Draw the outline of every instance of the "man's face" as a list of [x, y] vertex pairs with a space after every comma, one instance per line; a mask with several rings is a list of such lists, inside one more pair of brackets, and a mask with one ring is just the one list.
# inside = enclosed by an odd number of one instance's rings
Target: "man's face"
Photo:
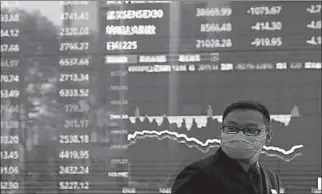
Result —
[[[224, 120], [223, 123], [224, 126], [231, 126], [241, 128], [242, 128], [263, 129], [267, 127], [264, 116], [259, 112], [255, 110], [243, 109], [238, 109], [229, 113]], [[262, 138], [264, 134], [265, 135], [266, 130], [262, 130], [257, 136]], [[268, 133], [266, 138], [269, 138], [269, 142], [270, 140], [270, 133], [269, 135]]]
[[[229, 113], [226, 117], [223, 122], [223, 129], [221, 133], [222, 146], [225, 152], [230, 153], [233, 158], [238, 159], [248, 159], [253, 161], [258, 159], [259, 154], [264, 145], [270, 142], [272, 134], [271, 130], [266, 130], [267, 126], [265, 118], [261, 113], [255, 110], [242, 109], [238, 109]], [[239, 129], [244, 129], [244, 131], [239, 131]]]

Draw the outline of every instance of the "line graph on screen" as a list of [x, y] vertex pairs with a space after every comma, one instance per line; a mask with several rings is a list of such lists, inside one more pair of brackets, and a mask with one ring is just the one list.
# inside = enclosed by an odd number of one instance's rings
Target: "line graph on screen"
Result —
[[[171, 139], [179, 143], [184, 144], [188, 147], [191, 148], [195, 148], [204, 153], [210, 152], [209, 151], [213, 148], [218, 148], [220, 145], [220, 140], [218, 139], [209, 139], [205, 142], [202, 142], [196, 138], [192, 137], [191, 138], [187, 137], [188, 136], [184, 134], [180, 134], [173, 132], [167, 130], [158, 132], [158, 131], [153, 130], [151, 131], [146, 130], [142, 131], [138, 131], [132, 134], [129, 134], [128, 137], [129, 142], [128, 146], [135, 144], [138, 139], [155, 138], [161, 141], [165, 139]], [[283, 160], [287, 162], [291, 161], [297, 157], [302, 155], [302, 153], [294, 153], [298, 150], [305, 146], [303, 145], [295, 145], [288, 150], [286, 150], [278, 147], [270, 146], [264, 146], [264, 147], [261, 153], [271, 157], [276, 157]], [[272, 151], [277, 153], [271, 153], [268, 151]]]
[[[218, 148], [220, 145], [220, 138], [209, 138], [203, 139], [196, 136], [188, 135], [194, 124], [197, 129], [206, 128], [211, 120], [216, 120], [218, 124], [222, 122], [222, 115], [212, 115], [212, 111], [210, 105], [207, 112], [207, 115], [187, 116], [150, 116], [146, 115], [144, 116], [140, 116], [140, 112], [138, 108], [137, 108], [133, 117], [128, 117], [129, 122], [134, 125], [140, 123], [147, 121], [151, 123], [156, 123], [158, 127], [162, 126], [165, 121], [169, 123], [170, 125], [174, 125], [178, 128], [185, 128], [188, 133], [184, 133], [172, 130], [162, 129], [163, 130], [152, 129], [148, 127], [143, 130], [136, 130], [133, 132], [128, 134], [127, 138], [128, 142], [128, 146], [132, 146], [140, 140], [149, 139], [154, 139], [158, 141], [168, 140], [172, 140], [177, 143], [186, 145], [189, 148], [196, 149], [203, 153], [208, 153], [214, 148]], [[264, 147], [261, 153], [269, 157], [274, 157], [284, 161], [289, 162], [302, 155], [301, 150], [304, 146], [303, 144], [294, 144], [287, 149], [276, 146], [264, 146]], [[300, 117], [299, 108], [295, 106], [291, 111], [290, 114], [281, 114], [271, 115], [271, 119], [276, 122], [281, 123], [286, 127], [290, 124], [292, 118]]]

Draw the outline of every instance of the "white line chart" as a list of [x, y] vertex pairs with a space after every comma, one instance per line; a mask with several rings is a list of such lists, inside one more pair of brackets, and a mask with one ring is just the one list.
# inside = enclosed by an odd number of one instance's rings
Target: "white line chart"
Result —
[[[179, 143], [184, 144], [190, 148], [195, 148], [204, 153], [208, 152], [212, 149], [220, 146], [220, 139], [209, 139], [203, 142], [198, 139], [194, 137], [189, 137], [185, 134], [179, 134], [179, 133], [167, 130], [162, 131], [148, 130], [143, 130], [141, 131], [136, 131], [132, 134], [128, 134], [129, 146], [135, 144], [138, 139], [157, 138], [158, 140], [171, 139]], [[272, 146], [264, 146], [262, 153], [268, 156], [275, 157], [282, 159], [285, 161], [290, 161], [294, 159], [298, 156], [303, 155], [300, 153], [294, 153], [304, 147], [304, 145], [293, 145], [290, 149], [286, 150], [278, 147]], [[272, 151], [277, 153], [270, 153], [267, 151]], [[292, 157], [290, 158], [287, 157], [292, 155]]]
[[[194, 148], [204, 153], [208, 153], [210, 151], [214, 148], [218, 148], [220, 145], [220, 139], [208, 139], [203, 142], [199, 139], [195, 137], [188, 137], [186, 134], [168, 130], [137, 130], [132, 133], [127, 135], [128, 146], [132, 146], [140, 139], [153, 138], [160, 141], [170, 139], [178, 143], [183, 144], [190, 148]], [[139, 108], [137, 108], [135, 112], [135, 116], [130, 116], [126, 117], [132, 124], [136, 124], [138, 122], [143, 122], [146, 118], [151, 124], [154, 120], [160, 127], [166, 118], [170, 124], [176, 124], [178, 128], [183, 126], [183, 122], [188, 132], [192, 127], [194, 121], [198, 128], [206, 127], [209, 119], [216, 120], [220, 123], [222, 122], [222, 115], [213, 115], [211, 107], [210, 105], [207, 111], [207, 115], [185, 116], [150, 116], [146, 115], [141, 117]], [[299, 151], [305, 146], [300, 144], [298, 145], [294, 145], [287, 150], [279, 147], [273, 146], [264, 146], [264, 147], [261, 153], [266, 155], [270, 157], [275, 157], [285, 161], [289, 162], [293, 160], [297, 157], [303, 154]], [[287, 127], [291, 121], [292, 117], [300, 117], [299, 108], [295, 105], [289, 114], [279, 114], [271, 115], [271, 120], [273, 120], [282, 123]], [[114, 119], [120, 118], [124, 118], [122, 115], [114, 115]]]

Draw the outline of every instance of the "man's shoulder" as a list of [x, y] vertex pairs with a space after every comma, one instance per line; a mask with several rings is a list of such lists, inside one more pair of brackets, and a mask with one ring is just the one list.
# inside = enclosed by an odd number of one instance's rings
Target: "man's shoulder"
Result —
[[212, 180], [211, 167], [214, 161], [213, 155], [208, 157], [192, 163], [186, 166], [177, 176], [174, 181], [172, 188], [172, 193], [175, 194], [179, 194], [184, 193], [189, 190], [192, 194], [199, 193], [208, 193], [212, 186], [211, 181]]
[[209, 174], [215, 166], [216, 157], [213, 155], [212, 155], [205, 158], [201, 159], [186, 166], [181, 172], [187, 173], [188, 174], [192, 174], [202, 176], [210, 176], [210, 174]]
[[200, 167], [198, 168], [208, 169], [213, 167], [216, 160], [216, 159], [215, 155], [210, 155], [212, 156], [209, 156], [205, 158], [199, 160], [189, 165], [193, 166]]

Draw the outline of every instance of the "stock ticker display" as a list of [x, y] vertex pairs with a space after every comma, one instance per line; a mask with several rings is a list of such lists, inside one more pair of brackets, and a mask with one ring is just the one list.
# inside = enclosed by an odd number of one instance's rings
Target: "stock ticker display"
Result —
[[206, 2], [129, 1], [1, 1], [1, 193], [7, 194], [20, 193], [36, 194], [47, 193], [86, 193], [90, 194], [101, 193], [171, 193], [172, 183], [177, 173], [186, 165], [215, 153], [220, 144], [220, 127], [224, 108], [234, 101], [247, 99], [260, 101], [267, 106], [272, 115], [273, 142], [262, 150], [261, 162], [279, 174], [283, 183], [281, 193], [292, 194], [321, 193], [321, 1], [249, 2], [210, 1]]

